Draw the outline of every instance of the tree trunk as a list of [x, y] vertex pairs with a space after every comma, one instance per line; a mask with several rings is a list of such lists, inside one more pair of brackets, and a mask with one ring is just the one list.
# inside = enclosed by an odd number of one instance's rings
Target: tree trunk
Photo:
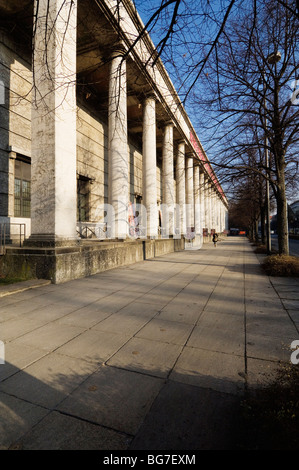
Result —
[[288, 223], [287, 210], [287, 203], [285, 187], [284, 164], [279, 164], [280, 167], [277, 173], [277, 193], [276, 197], [277, 205], [277, 222], [278, 244], [279, 254], [284, 255], [289, 255]]
[[261, 241], [264, 246], [266, 244], [266, 240], [265, 223], [265, 206], [264, 203], [261, 207]]

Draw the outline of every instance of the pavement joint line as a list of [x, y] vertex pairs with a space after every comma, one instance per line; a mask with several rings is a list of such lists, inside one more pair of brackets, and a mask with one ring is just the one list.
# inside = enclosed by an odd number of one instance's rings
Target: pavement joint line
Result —
[[288, 316], [295, 328], [298, 334], [299, 334], [299, 329], [289, 312], [289, 311], [284, 304], [284, 302], [279, 293], [279, 292], [273, 283], [270, 276], [268, 276], [270, 283], [271, 284], [279, 299], [281, 303], [283, 308], [286, 312]]
[[243, 317], [244, 329], [244, 366], [245, 378], [244, 376], [245, 381], [244, 386], [246, 392], [248, 389], [248, 366], [247, 345], [247, 307], [246, 286], [246, 256], [248, 252], [245, 248], [245, 244], [243, 242], [243, 251], [242, 255], [243, 261], [243, 299], [244, 313]]
[[[66, 389], [64, 398], [56, 400], [59, 402], [52, 406], [51, 407], [47, 401], [45, 405], [40, 405], [28, 400], [35, 400], [31, 395], [29, 398], [25, 399], [19, 397], [15, 397], [14, 393], [18, 393], [13, 389], [11, 393], [3, 391], [2, 393], [8, 396], [12, 396], [21, 402], [21, 401], [29, 403], [37, 407], [43, 408], [45, 410], [45, 415], [36, 422], [33, 425], [28, 431], [24, 432], [23, 436], [17, 438], [13, 443], [9, 445], [9, 448], [13, 448], [17, 443], [21, 446], [25, 438], [29, 435], [34, 427], [36, 432], [40, 428], [36, 428], [44, 419], [48, 417], [50, 413], [55, 413], [84, 422], [89, 423], [96, 426], [100, 429], [101, 428], [106, 428], [106, 429], [128, 438], [128, 440], [138, 435], [139, 431], [139, 428], [131, 430], [134, 434], [128, 433], [124, 431], [119, 430], [109, 426], [101, 424], [101, 419], [98, 420], [98, 422], [93, 422], [94, 415], [90, 415], [91, 420], [76, 415], [77, 411], [76, 409], [70, 411], [70, 412], [57, 409], [62, 403], [74, 394], [77, 389], [88, 380], [95, 374], [104, 367], [108, 367], [111, 369], [118, 369], [143, 376], [147, 376], [152, 378], [160, 380], [160, 387], [158, 387], [158, 390], [151, 402], [146, 416], [149, 414], [156, 402], [156, 401], [161, 395], [167, 384], [182, 384], [186, 385], [184, 381], [182, 382], [179, 377], [177, 378], [170, 377], [169, 374], [165, 374], [164, 377], [158, 376], [150, 373], [145, 370], [138, 370], [130, 369], [127, 365], [121, 366], [109, 365], [104, 362], [100, 361], [89, 361], [92, 366], [88, 371], [86, 377], [82, 376], [82, 382], [71, 385], [75, 388], [68, 390]], [[244, 270], [240, 269], [238, 274], [243, 285], [243, 290], [244, 294], [243, 298], [244, 306], [244, 320], [246, 320], [246, 306], [249, 306], [248, 303], [250, 291], [246, 291], [246, 283], [250, 274], [250, 270], [251, 266], [250, 262], [253, 258], [251, 253], [252, 251], [251, 247], [245, 243], [245, 241], [241, 244], [242, 248], [241, 254], [234, 258], [238, 264], [241, 269], [243, 265], [243, 269]], [[199, 320], [204, 311], [208, 314], [207, 307], [210, 297], [212, 296], [216, 289], [220, 287], [221, 281], [224, 277], [225, 273], [230, 277], [230, 270], [231, 266], [228, 267], [229, 262], [227, 262], [224, 267], [222, 263], [222, 272], [218, 276], [217, 282], [213, 285], [211, 285], [212, 291], [209, 296], [209, 299], [205, 303], [203, 308], [198, 308], [196, 309], [200, 314], [195, 323], [196, 324], [201, 320]], [[145, 323], [147, 324], [143, 324], [141, 328], [136, 331], [134, 335], [130, 334], [130, 338], [132, 338], [138, 334], [150, 321], [157, 317], [162, 310], [175, 298], [193, 281], [198, 277], [199, 279], [203, 274], [204, 270], [197, 274], [192, 275], [192, 279], [178, 292], [169, 300], [163, 308], [157, 306], [159, 311]], [[290, 362], [282, 360], [278, 360], [274, 358], [270, 359], [258, 357], [255, 357], [255, 355], [247, 355], [246, 353], [246, 358], [262, 361], [266, 364], [287, 364]], [[276, 302], [283, 307], [282, 312], [283, 316], [284, 309], [290, 317], [291, 313], [284, 305], [278, 291], [279, 289], [279, 285], [276, 290], [270, 278], [270, 283], [269, 283], [276, 293], [280, 300], [280, 302]], [[99, 321], [97, 325], [106, 319], [110, 317], [135, 301], [138, 302], [139, 297], [115, 312], [111, 312], [109, 316], [104, 319]], [[221, 354], [225, 354], [228, 356], [243, 357], [242, 350], [240, 354], [234, 354], [227, 352], [220, 351]], [[193, 387], [199, 390], [201, 388], [208, 389], [211, 387], [199, 385], [189, 384], [188, 383], [188, 387]], [[82, 306], [76, 309], [72, 312], [67, 313], [66, 315], [53, 321], [54, 322], [58, 321], [66, 316], [71, 315], [75, 311], [81, 310]], [[228, 396], [235, 396], [235, 393], [231, 392], [227, 390], [228, 391], [221, 391]], [[56, 351], [60, 346], [56, 347], [53, 351], [46, 352], [43, 357], [51, 355], [52, 352]], [[236, 292], [239, 292], [242, 296], [242, 288], [240, 283]], [[242, 301], [240, 305], [241, 308], [237, 308], [242, 319]], [[66, 344], [70, 341], [78, 336], [83, 333], [83, 328], [80, 333], [73, 338], [63, 343]], [[214, 268], [211, 272], [213, 271], [213, 275], [217, 274], [220, 270]], [[209, 349], [205, 348], [197, 348], [191, 345], [190, 348], [199, 349], [210, 351]], [[176, 273], [175, 272], [174, 276], [180, 275], [184, 270], [181, 271]], [[204, 269], [206, 269], [210, 266], [217, 266], [212, 264], [206, 265]], [[97, 301], [91, 301], [86, 305], [92, 305]], [[88, 326], [85, 331], [91, 330], [92, 326]], [[233, 253], [230, 253], [229, 260], [232, 260]], [[32, 364], [40, 360], [41, 358], [35, 360], [30, 364]], [[24, 370], [29, 366], [27, 365], [19, 370]], [[63, 354], [56, 352], [56, 354], [63, 356]], [[213, 248], [211, 248], [210, 251], [212, 255]], [[247, 314], [249, 317], [250, 313], [248, 310]], [[85, 359], [87, 364], [89, 359]], [[140, 271], [137, 270], [137, 276]], [[145, 292], [141, 296], [145, 295], [147, 294]], [[44, 292], [49, 290], [43, 289]], [[213, 257], [214, 263], [216, 259]], [[246, 351], [246, 343], [244, 348]], [[149, 292], [155, 287], [152, 287]], [[118, 292], [122, 290], [124, 289], [119, 289]], [[84, 304], [83, 308], [87, 306]], [[121, 348], [125, 345], [123, 344], [120, 348]], [[244, 378], [240, 373], [238, 374]], [[244, 383], [243, 385], [243, 392], [244, 390]], [[144, 423], [145, 416], [142, 423]], [[257, 351], [250, 351], [253, 352], [259, 352]], [[248, 265], [245, 263], [248, 261]], [[166, 278], [165, 281], [169, 281]], [[128, 442], [127, 445], [131, 445]], [[195, 326], [191, 329], [193, 330]], [[131, 281], [134, 282], [134, 279]], [[242, 369], [242, 365], [240, 368]], [[246, 329], [246, 322], [245, 327]], [[240, 361], [241, 364], [241, 358]]]
[[[104, 361], [105, 366], [110, 366], [106, 363], [113, 358], [125, 345], [129, 343], [129, 341], [136, 337], [137, 334], [147, 325], [160, 314], [165, 307], [185, 289], [198, 275], [199, 274], [195, 274], [189, 282], [173, 297], [161, 308], [163, 309], [159, 309], [153, 317], [149, 318], [149, 319], [145, 324], [141, 326], [139, 330], [138, 330], [130, 337], [128, 339], [124, 344], [120, 346], [118, 350], [114, 352], [111, 356]], [[159, 286], [164, 283], [168, 281], [178, 274], [180, 274], [186, 269], [189, 267], [189, 264], [182, 269], [180, 271], [169, 278], [165, 279]], [[145, 292], [141, 297], [142, 297], [150, 292], [157, 287], [152, 287], [149, 291]], [[135, 301], [134, 299], [133, 301], [128, 304], [120, 309], [118, 312], [125, 308], [129, 305]], [[169, 341], [167, 344], [171, 344]], [[107, 317], [108, 319], [111, 315]], [[101, 322], [97, 323], [100, 324]], [[140, 297], [137, 298], [140, 299]]]
[[[13, 397], [28, 404], [37, 406], [49, 412], [38, 421], [34, 424], [33, 428], [24, 433], [22, 436], [9, 446], [10, 449], [23, 441], [27, 434], [31, 433], [33, 429], [37, 426], [48, 416], [52, 413], [56, 412], [62, 415], [76, 419], [80, 421], [88, 423], [109, 430], [111, 430], [129, 438], [134, 438], [135, 436], [134, 434], [130, 434], [112, 427], [99, 423], [89, 419], [83, 418], [77, 415], [72, 414], [64, 411], [57, 408], [66, 398], [66, 397], [62, 399], [60, 403], [56, 404], [54, 408], [50, 408], [40, 404], [37, 404], [31, 401], [17, 396], [11, 393], [6, 392], [2, 391], [0, 392], [5, 394], [5, 395]], [[77, 388], [83, 384], [90, 376], [82, 382]], [[77, 389], [75, 389], [67, 396], [69, 396]]]
[[[104, 365], [108, 366], [107, 362], [111, 360], [118, 352], [134, 338], [135, 338], [138, 333], [147, 325], [160, 314], [167, 305], [174, 299], [192, 282], [201, 274], [195, 274], [189, 282], [173, 297], [152, 317], [137, 331], [122, 345], [120, 346], [118, 350], [114, 352], [111, 356], [104, 361]], [[162, 284], [168, 281], [178, 274], [180, 274], [189, 267], [188, 263], [184, 268], [179, 271], [179, 273], [176, 273], [172, 276], [164, 280]], [[177, 359], [167, 375], [167, 377], [169, 376], [181, 355], [186, 343], [185, 341], [185, 345], [182, 345], [181, 350], [179, 354]], [[143, 296], [147, 294], [152, 290], [156, 288], [154, 287], [142, 295]], [[135, 301], [132, 301], [124, 307], [122, 307], [119, 311], [126, 307]], [[211, 265], [212, 264], [208, 264], [203, 270], [203, 271]], [[165, 344], [173, 344], [169, 342]], [[203, 311], [199, 314], [202, 315]], [[194, 328], [190, 331], [192, 332]], [[218, 284], [218, 280], [216, 284]], [[190, 334], [188, 338], [189, 340]], [[185, 264], [187, 263], [182, 263]]]
[[212, 352], [221, 354], [222, 355], [232, 356], [237, 357], [243, 357], [243, 355], [242, 354], [238, 354], [225, 351], [219, 351], [215, 349], [209, 349], [205, 347], [188, 346], [188, 348], [193, 349], [199, 350]]
[[285, 364], [289, 365], [290, 364], [289, 361], [288, 361], [281, 359], [278, 360], [273, 358], [268, 359], [262, 358], [264, 357], [260, 357], [249, 355], [248, 354], [248, 359], [252, 359], [257, 360], [261, 362], [270, 363], [276, 363], [278, 365]]
[[[90, 327], [87, 328], [73, 337], [62, 345], [66, 345], [82, 334], [92, 329], [96, 325], [98, 325], [105, 320], [125, 308], [132, 303], [136, 301], [136, 299], [134, 299], [123, 307], [116, 311], [111, 313], [106, 317]], [[121, 348], [123, 347], [143, 329], [147, 324], [159, 314], [160, 314], [163, 309], [167, 305], [171, 302], [172, 298], [165, 306], [156, 313], [153, 317], [149, 319], [147, 323], [142, 326], [132, 337], [129, 337], [127, 341], [116, 351], [108, 358], [103, 362], [106, 364], [114, 355], [118, 353]], [[51, 323], [59, 322], [59, 320], [68, 316], [81, 309], [83, 307], [80, 307], [54, 320], [51, 320], [43, 325], [39, 326], [31, 331], [36, 331], [41, 328]], [[109, 297], [123, 289], [118, 289], [118, 290], [92, 302], [88, 303], [85, 307], [91, 305], [95, 303], [99, 300]], [[190, 265], [183, 263], [187, 265], [177, 273], [174, 273], [171, 277], [164, 280], [162, 284], [166, 282], [171, 279], [178, 274], [182, 273]], [[188, 284], [181, 289], [174, 298], [188, 285], [199, 275], [197, 273], [188, 283]], [[22, 335], [13, 338], [5, 343], [7, 344], [13, 341], [17, 338], [21, 338], [29, 333], [27, 332]], [[61, 346], [60, 345], [48, 352], [43, 357], [57, 351]], [[156, 286], [137, 297], [139, 299], [150, 292], [151, 290], [155, 289]], [[40, 307], [38, 307], [32, 311], [39, 310]], [[33, 361], [30, 365], [34, 364], [37, 361]], [[21, 370], [25, 370], [28, 366]], [[46, 285], [51, 283], [49, 281]], [[28, 289], [31, 287], [27, 287], [26, 291]], [[55, 305], [54, 303], [49, 305]], [[38, 287], [39, 285], [34, 286]]]
[[102, 424], [101, 424], [92, 420], [80, 417], [71, 413], [66, 412], [62, 410], [54, 408], [52, 411], [54, 411], [62, 415], [73, 418], [86, 423], [92, 424], [99, 427], [109, 430], [111, 430], [126, 437], [134, 439], [135, 435], [136, 434], [131, 434], [124, 431], [119, 431], [121, 430]]
[[[191, 336], [193, 332], [204, 312], [206, 307], [218, 284], [223, 275], [224, 272], [228, 264], [228, 259], [226, 263], [222, 268], [222, 270], [218, 277], [217, 281], [214, 286], [212, 290], [197, 319], [187, 338], [185, 342], [182, 346], [181, 350], [177, 357], [177, 358], [172, 367], [169, 371], [167, 375], [167, 378], [169, 378], [171, 374], [179, 360], [187, 344], [187, 343]], [[211, 262], [207, 267], [203, 269], [203, 271], [207, 268], [213, 264]], [[199, 274], [195, 276], [198, 278]]]

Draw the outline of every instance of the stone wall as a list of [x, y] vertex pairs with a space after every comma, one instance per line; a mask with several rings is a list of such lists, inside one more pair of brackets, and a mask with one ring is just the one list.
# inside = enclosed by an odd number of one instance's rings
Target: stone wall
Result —
[[99, 242], [92, 243], [82, 242], [76, 246], [71, 247], [51, 248], [8, 248], [6, 255], [0, 258], [0, 269], [3, 274], [13, 277], [21, 277], [25, 279], [34, 278], [47, 279], [56, 284], [91, 275], [121, 266], [125, 266], [148, 259], [165, 254], [184, 249], [184, 239], [177, 240], [171, 239], [161, 239], [159, 240], [144, 240], [105, 243]]
[[[16, 51], [16, 47], [12, 40], [4, 36], [0, 36], [0, 75], [5, 87], [5, 103], [0, 108], [0, 221], [6, 222], [14, 216], [14, 158], [18, 154], [31, 158], [31, 107], [32, 85], [31, 56], [22, 52], [22, 56]], [[98, 206], [108, 202], [108, 176], [107, 119], [78, 100], [77, 111], [77, 174], [90, 179], [90, 204], [89, 221], [98, 221], [99, 213]], [[128, 156], [130, 172], [129, 199], [133, 203], [136, 195], [142, 195], [142, 149], [130, 139], [128, 146]], [[157, 178], [160, 188], [160, 169], [157, 167]], [[26, 229], [26, 235], [30, 236], [30, 222]], [[18, 218], [14, 218], [13, 222], [18, 224]]]
[[5, 90], [4, 97], [4, 103], [0, 105], [0, 217], [13, 217], [14, 213], [13, 197], [14, 185], [14, 161], [9, 158], [11, 152], [20, 152], [26, 156], [30, 156], [31, 148], [31, 106], [30, 102], [31, 98], [32, 76], [29, 62], [26, 58], [26, 53], [21, 56], [15, 50], [15, 44], [3, 35], [0, 35], [0, 78]]

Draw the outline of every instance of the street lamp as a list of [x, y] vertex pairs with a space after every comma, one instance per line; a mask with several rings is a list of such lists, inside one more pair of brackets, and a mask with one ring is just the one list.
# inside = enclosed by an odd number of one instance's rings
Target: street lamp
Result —
[[[266, 89], [264, 80], [264, 99], [265, 121], [265, 154], [266, 176], [267, 174], [266, 183], [266, 227], [267, 249], [267, 254], [271, 254], [271, 237], [270, 216], [270, 205], [269, 182], [270, 170], [269, 166], [268, 143], [267, 131], [266, 102], [266, 98], [265, 94]], [[279, 62], [281, 58], [281, 52], [277, 51], [270, 54], [267, 58], [267, 62], [271, 65], [273, 65]], [[263, 73], [264, 76], [264, 70]]]

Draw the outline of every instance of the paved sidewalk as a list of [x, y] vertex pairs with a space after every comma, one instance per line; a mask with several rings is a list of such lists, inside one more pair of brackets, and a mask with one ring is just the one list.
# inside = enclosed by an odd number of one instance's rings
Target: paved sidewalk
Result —
[[267, 278], [261, 271], [258, 259], [246, 238], [228, 237], [215, 248], [211, 243], [200, 250], [179, 252], [59, 285], [45, 285], [1, 297], [0, 302], [0, 340], [5, 343], [5, 364], [0, 365], [0, 449], [32, 449], [175, 450], [234, 449], [237, 444], [239, 419], [238, 405], [245, 389], [259, 387], [276, 368], [280, 361], [290, 362], [290, 343], [299, 338], [299, 279]]

